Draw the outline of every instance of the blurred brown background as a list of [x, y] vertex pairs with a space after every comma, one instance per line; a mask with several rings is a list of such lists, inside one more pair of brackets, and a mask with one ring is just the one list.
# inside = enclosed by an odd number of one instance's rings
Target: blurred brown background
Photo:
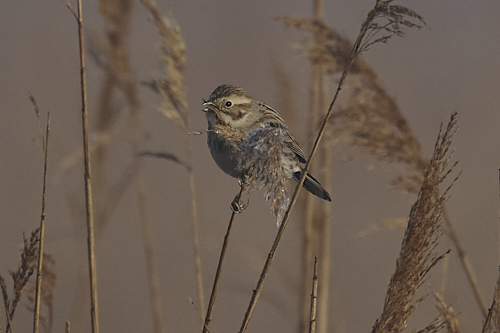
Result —
[[[89, 332], [89, 313], [85, 253], [86, 238], [82, 162], [66, 167], [62, 162], [81, 147], [78, 43], [76, 21], [62, 1], [0, 1], [0, 157], [0, 204], [2, 215], [0, 238], [0, 273], [8, 280], [8, 270], [17, 270], [23, 231], [29, 234], [40, 222], [43, 164], [37, 120], [28, 96], [33, 93], [45, 119], [47, 110], [51, 113], [47, 202], [46, 250], [56, 261], [57, 284], [54, 294], [54, 331], [63, 331], [65, 320], [71, 320], [73, 332]], [[496, 100], [500, 91], [500, 4], [497, 0], [407, 1], [403, 3], [424, 17], [428, 27], [407, 32], [406, 37], [373, 46], [363, 56], [379, 76], [390, 95], [394, 96], [428, 158], [431, 154], [441, 122], [447, 122], [451, 113], [458, 110], [460, 127], [452, 145], [462, 174], [452, 190], [448, 205], [450, 217], [476, 271], [484, 299], [489, 307], [498, 273], [498, 171], [500, 164], [498, 152], [500, 115]], [[243, 86], [248, 93], [272, 106], [277, 104], [272, 59], [279, 59], [292, 77], [297, 110], [304, 111], [291, 126], [299, 141], [306, 144], [305, 130], [299, 127], [306, 122], [310, 65], [291, 44], [307, 36], [273, 20], [274, 16], [293, 15], [312, 17], [312, 4], [307, 1], [261, 0], [244, 2], [218, 1], [159, 1], [159, 7], [176, 18], [187, 46], [187, 82], [189, 107], [193, 131], [207, 128], [201, 103], [221, 82]], [[348, 162], [335, 159], [333, 175], [332, 265], [330, 327], [335, 332], [369, 331], [382, 309], [385, 293], [398, 254], [404, 229], [385, 229], [359, 235], [388, 218], [406, 218], [416, 197], [390, 188], [394, 170], [392, 165], [359, 159]], [[169, 332], [200, 331], [200, 317], [188, 298], [197, 303], [191, 235], [190, 199], [186, 172], [181, 166], [162, 160], [147, 159], [146, 166], [149, 210], [153, 221], [166, 326]], [[97, 242], [97, 263], [101, 331], [152, 331], [142, 240], [134, 181], [129, 184]], [[212, 332], [237, 331], [276, 232], [276, 224], [260, 192], [252, 194], [249, 208], [236, 218], [213, 317]], [[206, 145], [206, 135], [193, 137], [204, 283], [207, 300], [230, 212], [229, 204], [238, 190], [237, 182], [216, 168]], [[249, 327], [250, 332], [295, 332], [298, 295], [300, 240], [298, 215], [290, 222]], [[152, 79], [161, 69], [158, 48], [160, 40], [143, 7], [135, 3], [129, 43], [134, 76], [137, 82]], [[185, 153], [183, 132], [156, 110], [160, 98], [141, 85], [141, 108], [144, 131], [144, 149], [171, 152], [183, 157]], [[481, 329], [482, 319], [457, 258], [456, 251], [451, 251], [445, 299], [452, 304], [467, 332]], [[352, 40], [357, 36], [361, 22], [373, 6], [374, 0], [325, 2], [325, 23]], [[118, 115], [110, 148], [109, 181], [116, 181], [131, 164], [131, 149]], [[83, 2], [87, 45], [103, 33], [103, 23], [95, 1]], [[93, 125], [103, 73], [88, 57], [89, 113]], [[423, 329], [436, 315], [432, 298], [428, 297], [408, 323], [410, 329]], [[14, 332], [30, 330], [32, 314], [20, 306], [14, 320]], [[425, 292], [440, 288], [442, 265], [436, 266]], [[445, 235], [441, 240], [443, 250], [452, 247]]]

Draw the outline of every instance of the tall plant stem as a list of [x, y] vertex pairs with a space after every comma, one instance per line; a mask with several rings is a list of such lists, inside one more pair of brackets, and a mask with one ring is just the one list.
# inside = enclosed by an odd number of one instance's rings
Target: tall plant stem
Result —
[[[212, 289], [206, 314], [202, 332], [205, 333], [209, 332], [209, 328], [211, 317], [217, 294], [218, 287], [222, 270], [222, 266], [224, 259], [228, 243], [230, 233], [234, 219], [236, 213], [233, 211], [228, 225], [221, 252]], [[241, 186], [240, 191], [235, 200], [239, 202], [245, 186]]]
[[38, 261], [37, 270], [35, 299], [34, 314], [33, 333], [39, 333], [40, 306], [42, 275], [44, 246], [45, 213], [46, 195], [47, 174], [48, 158], [48, 143], [50, 128], [50, 113], [47, 118], [46, 131], [45, 138], [43, 139], [44, 157], [43, 189], [42, 192], [42, 206], [39, 233]]
[[84, 165], [85, 171], [84, 175], [85, 185], [86, 217], [87, 222], [88, 240], [87, 244], [88, 250], [88, 258], [90, 285], [91, 317], [92, 333], [99, 333], [98, 312], [97, 277], [96, 268], [94, 226], [94, 219], [91, 180], [91, 170], [89, 146], [87, 96], [86, 78], [85, 59], [83, 32], [82, 1], [78, 0], [78, 15], [76, 16], [78, 24], [79, 40], [80, 66], [81, 88], [82, 110], [83, 147], [84, 157]]
[[264, 281], [271, 266], [275, 254], [285, 230], [294, 207], [297, 201], [300, 190], [304, 182], [310, 167], [310, 165], [317, 151], [322, 138], [326, 129], [327, 124], [333, 111], [333, 107], [336, 102], [352, 64], [359, 53], [364, 36], [375, 16], [374, 10], [372, 10], [363, 24], [361, 30], [351, 51], [349, 60], [340, 78], [337, 89], [327, 112], [324, 118], [320, 129], [315, 141], [307, 163], [306, 164], [293, 195], [288, 209], [285, 214], [281, 225], [279, 229], [265, 263], [256, 287], [253, 293], [242, 323], [239, 333], [244, 333], [248, 326], [250, 320], [263, 287]]
[[[317, 333], [326, 333], [328, 329], [329, 320], [332, 316], [329, 316], [330, 282], [331, 262], [331, 228], [332, 206], [331, 202], [323, 201], [315, 211], [320, 211], [317, 229], [319, 248], [319, 258], [321, 269], [320, 278], [322, 285], [318, 298], [318, 308]], [[325, 63], [319, 63], [320, 71], [318, 77], [318, 97], [319, 113], [327, 108], [328, 98], [329, 85], [326, 79]], [[331, 148], [327, 145], [323, 145], [321, 149], [320, 164], [324, 171], [322, 180], [326, 191], [331, 193]], [[314, 0], [315, 8], [316, 20], [323, 23], [323, 0]], [[317, 37], [317, 42], [325, 46], [326, 37], [322, 29]]]
[[[317, 209], [315, 203], [315, 199], [312, 195], [305, 198], [305, 219], [303, 223], [302, 238], [301, 271], [300, 284], [299, 319], [298, 332], [302, 333], [306, 332], [309, 321], [310, 294], [309, 281], [309, 269], [312, 263], [313, 253], [317, 253], [315, 246], [318, 234], [314, 221]], [[324, 110], [322, 96], [324, 77], [323, 63], [320, 61], [311, 61], [311, 80], [310, 97], [308, 119], [309, 117], [308, 136], [309, 141], [315, 136], [315, 129], [318, 122], [322, 110]], [[313, 0], [314, 17], [317, 22], [323, 22], [323, 0]], [[322, 30], [316, 30], [313, 35], [315, 45], [321, 45], [325, 42], [324, 38], [324, 34]], [[307, 142], [309, 151], [312, 147], [312, 142]]]
[[461, 263], [472, 291], [475, 299], [484, 319], [486, 319], [488, 315], [488, 312], [483, 299], [482, 300], [481, 292], [478, 285], [477, 278], [465, 252], [461, 245], [460, 241], [459, 241], [448, 214], [446, 209], [443, 209], [443, 219], [447, 228], [447, 235], [451, 240], [457, 250], [459, 259]]
[[319, 257], [315, 256], [314, 260], [313, 279], [311, 295], [310, 306], [309, 330], [309, 333], [315, 333], [316, 331], [316, 313], [317, 307], [318, 285], [318, 258]]
[[[315, 205], [315, 200], [313, 196], [306, 196], [305, 201], [305, 218], [302, 224], [302, 243], [301, 266], [300, 288], [299, 319], [298, 332], [302, 333], [306, 332], [309, 321], [310, 292], [309, 283], [309, 278], [310, 274], [309, 269], [312, 263], [313, 254], [316, 250], [314, 246], [317, 234], [315, 231], [314, 221], [316, 208]], [[311, 62], [311, 82], [309, 108], [308, 117], [309, 121], [308, 132], [308, 150], [312, 149], [312, 139], [315, 134], [315, 127], [319, 120], [319, 115], [321, 110], [319, 104], [319, 99], [321, 88], [322, 73], [323, 67], [320, 61], [315, 62]], [[314, 4], [315, 20], [321, 20], [322, 14], [322, 0], [313, 0]], [[315, 32], [313, 37], [315, 45], [321, 43], [321, 32]]]
[[144, 249], [146, 264], [146, 269], [148, 282], [150, 307], [153, 323], [155, 333], [165, 333], [166, 331], [163, 321], [163, 306], [161, 301], [160, 282], [159, 271], [156, 256], [154, 249], [154, 229], [148, 213], [146, 191], [146, 183], [144, 174], [142, 164], [139, 158], [139, 151], [138, 147], [137, 136], [134, 136], [134, 166], [136, 173], [136, 181], [138, 201], [139, 211], [144, 243]]
[[192, 155], [192, 141], [189, 135], [186, 138], [187, 161], [189, 166], [188, 171], [189, 184], [191, 201], [193, 243], [194, 250], [195, 270], [197, 280], [199, 303], [200, 313], [200, 317], [203, 323], [203, 317], [205, 313], [205, 305], [203, 281], [201, 260], [200, 255], [199, 235], [198, 218], [197, 210], [196, 191], [195, 180], [193, 168]]

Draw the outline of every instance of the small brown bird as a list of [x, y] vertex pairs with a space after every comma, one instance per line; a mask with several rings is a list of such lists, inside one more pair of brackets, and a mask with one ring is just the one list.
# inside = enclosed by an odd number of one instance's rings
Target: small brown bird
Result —
[[[216, 88], [210, 96], [209, 100], [203, 103], [204, 109], [208, 122], [208, 133], [207, 142], [214, 160], [221, 170], [229, 175], [238, 179], [240, 186], [249, 182], [248, 177], [257, 178], [257, 182], [263, 183], [270, 180], [267, 173], [277, 173], [273, 166], [281, 167], [287, 177], [298, 181], [303, 171], [299, 164], [307, 162], [303, 151], [296, 140], [294, 139], [280, 114], [269, 106], [246, 95], [242, 89], [233, 85], [223, 84]], [[323, 189], [318, 181], [308, 174], [302, 186], [311, 193], [327, 201], [332, 201], [329, 193]], [[268, 156], [271, 151], [279, 151], [273, 161], [260, 168], [259, 163], [263, 163], [261, 156]], [[274, 146], [280, 146], [278, 150], [273, 150]], [[262, 144], [267, 142], [267, 146]]]

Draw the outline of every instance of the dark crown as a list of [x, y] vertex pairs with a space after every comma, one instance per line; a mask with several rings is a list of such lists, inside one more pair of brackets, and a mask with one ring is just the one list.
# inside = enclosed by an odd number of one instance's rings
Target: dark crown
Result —
[[215, 89], [210, 96], [210, 101], [213, 101], [217, 99], [230, 96], [232, 94], [236, 94], [241, 96], [245, 94], [242, 88], [232, 85], [226, 84], [222, 84]]

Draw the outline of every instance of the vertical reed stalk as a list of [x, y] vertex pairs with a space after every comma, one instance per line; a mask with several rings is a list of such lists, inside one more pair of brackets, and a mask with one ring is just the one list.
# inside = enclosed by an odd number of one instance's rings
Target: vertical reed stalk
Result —
[[[407, 9], [396, 8], [397, 11], [401, 11], [398, 16], [398, 21], [394, 19], [394, 13], [390, 12], [392, 7], [388, 7], [389, 1], [378, 0], [374, 8], [368, 14], [362, 25], [358, 36], [352, 48], [348, 59], [346, 63], [333, 98], [321, 124], [321, 126], [311, 151], [308, 161], [305, 166], [282, 222], [272, 246], [256, 287], [253, 292], [239, 332], [242, 333], [246, 331], [250, 320], [263, 287], [266, 276], [269, 271], [274, 257], [289, 220], [291, 214], [298, 198], [299, 192], [310, 169], [310, 166], [317, 152], [320, 143], [325, 133], [327, 124], [333, 112], [333, 107], [337, 101], [339, 95], [351, 67], [355, 59], [361, 52], [374, 43], [381, 41], [385, 41], [391, 36], [385, 36], [375, 40], [372, 39], [375, 34], [386, 29], [373, 22], [380, 17], [384, 17], [388, 18], [389, 22], [386, 26], [393, 26], [395, 33], [400, 31], [400, 23], [399, 16], [408, 15], [421, 19], [416, 13]], [[409, 22], [403, 21], [403, 25], [416, 26]]]
[[[212, 289], [206, 314], [202, 332], [205, 333], [209, 332], [209, 326], [211, 321], [211, 317], [217, 294], [218, 287], [222, 270], [222, 266], [227, 248], [230, 233], [235, 215], [236, 214], [233, 210], [228, 226], [221, 251], [221, 252]], [[241, 186], [240, 192], [235, 199], [236, 202], [239, 202], [242, 194], [244, 190], [244, 186]]]
[[41, 288], [42, 282], [43, 255], [44, 251], [44, 240], [45, 218], [46, 191], [47, 179], [48, 153], [48, 147], [50, 127], [50, 115], [49, 113], [47, 120], [45, 138], [42, 138], [44, 154], [44, 168], [43, 179], [42, 202], [42, 206], [39, 233], [38, 261], [37, 269], [36, 286], [35, 298], [33, 332], [38, 333], [39, 331], [40, 309]]
[[199, 233], [197, 208], [195, 180], [194, 175], [192, 159], [192, 152], [193, 150], [191, 137], [188, 135], [186, 139], [187, 161], [189, 166], [188, 171], [189, 185], [191, 201], [192, 224], [194, 257], [195, 263], [195, 272], [197, 280], [198, 294], [199, 301], [200, 317], [203, 324], [205, 311], [205, 303], [203, 281], [202, 269], [200, 253]]
[[307, 306], [309, 302], [309, 290], [307, 282], [309, 276], [307, 267], [310, 267], [310, 259], [313, 255], [313, 245], [315, 241], [315, 235], [313, 222], [314, 218], [314, 198], [312, 195], [308, 195], [305, 199], [305, 218], [302, 224], [302, 247], [300, 272], [301, 272], [299, 288], [299, 314], [298, 333], [302, 333], [306, 332], [308, 320], [308, 315], [309, 315]]
[[[322, 201], [318, 208], [320, 212], [317, 224], [319, 251], [321, 271], [320, 278], [322, 282], [322, 286], [320, 290], [318, 305], [318, 333], [324, 333], [328, 332], [329, 314], [330, 277], [331, 267], [331, 228], [332, 206], [331, 202]], [[328, 145], [323, 145], [321, 149], [320, 164], [323, 170], [323, 175], [322, 182], [326, 191], [332, 194], [331, 187], [331, 175], [332, 171], [331, 162], [331, 147]], [[318, 100], [319, 110], [326, 110], [327, 102], [329, 87], [326, 77], [325, 64], [321, 62], [321, 70], [319, 80], [320, 86]], [[320, 3], [316, 16], [318, 21], [323, 23], [323, 7], [322, 0], [315, 0]], [[318, 42], [326, 46], [326, 39], [322, 28]]]
[[163, 320], [163, 308], [161, 300], [160, 283], [156, 256], [154, 250], [154, 234], [152, 225], [147, 208], [146, 185], [142, 168], [142, 164], [139, 158], [139, 154], [140, 152], [138, 143], [134, 142], [134, 165], [136, 172], [136, 181], [138, 202], [144, 242], [144, 246], [149, 292], [150, 303], [155, 333], [164, 333], [166, 332]]
[[[163, 39], [162, 56], [162, 61], [165, 67], [167, 78], [153, 80], [152, 87], [161, 94], [163, 100], [163, 104], [160, 110], [170, 119], [177, 123], [184, 132], [190, 128], [190, 119], [188, 109], [186, 88], [185, 81], [185, 44], [180, 32], [180, 27], [171, 19], [162, 14], [156, 5], [155, 0], [140, 0], [140, 2], [152, 16], [152, 21], [158, 30]], [[191, 209], [195, 271], [197, 282], [199, 302], [200, 318], [202, 322], [205, 311], [204, 296], [201, 261], [199, 247], [199, 242], [198, 219], [196, 197], [196, 190], [192, 159], [193, 153], [191, 136], [187, 135], [185, 139], [187, 158], [187, 162], [182, 164], [186, 169], [188, 173], [189, 188], [191, 201]]]
[[[299, 307], [300, 311], [298, 328], [300, 333], [305, 332], [307, 328], [309, 317], [308, 309], [309, 305], [309, 288], [308, 284], [309, 276], [308, 272], [311, 265], [311, 259], [316, 251], [314, 247], [318, 234], [314, 221], [316, 215], [315, 198], [312, 196], [307, 196], [305, 200], [306, 209], [305, 218], [303, 225], [302, 250], [301, 260], [300, 295]], [[321, 61], [311, 61], [311, 81], [309, 118], [308, 135], [309, 141], [315, 136], [315, 129], [319, 119], [319, 115], [324, 108], [321, 102], [321, 98], [324, 80], [323, 65]], [[323, 21], [323, 4], [322, 0], [313, 0], [315, 21]], [[315, 45], [324, 42], [323, 34], [321, 30], [316, 30], [313, 37]], [[309, 151], [312, 147], [312, 142], [309, 142]]]
[[310, 305], [309, 331], [309, 333], [315, 333], [316, 331], [316, 316], [318, 289], [318, 257], [316, 256], [315, 255], [314, 262], [313, 279], [311, 296]]
[[91, 167], [89, 145], [89, 139], [87, 99], [86, 74], [83, 29], [82, 6], [81, 0], [78, 0], [78, 12], [77, 16], [79, 39], [80, 69], [81, 87], [82, 111], [83, 146], [84, 158], [84, 165], [85, 171], [84, 175], [85, 185], [86, 217], [87, 222], [88, 242], [87, 241], [90, 288], [91, 314], [92, 333], [99, 333], [98, 312], [97, 274], [96, 269], [95, 245], [94, 230], [94, 220], [92, 194], [91, 179]]
[[457, 236], [446, 209], [443, 209], [443, 219], [445, 223], [448, 237], [449, 237], [457, 250], [459, 259], [468, 281], [472, 291], [477, 304], [483, 316], [483, 319], [486, 319], [488, 312], [485, 305], [484, 301], [482, 298], [481, 293], [477, 279], [471, 264]]
[[491, 306], [489, 310], [486, 318], [483, 324], [481, 333], [492, 332], [491, 322], [493, 321], [493, 326], [497, 328], [495, 332], [500, 332], [500, 296], [500, 273], [495, 288], [494, 295]]
[[[329, 313], [329, 309], [331, 273], [331, 233], [332, 211], [332, 203], [325, 201], [320, 203], [321, 213], [319, 217], [319, 243], [320, 247], [319, 251], [320, 257], [320, 264], [321, 268], [320, 277], [322, 284], [320, 291], [318, 305], [318, 333], [326, 333], [328, 330], [329, 319], [333, 317]], [[324, 145], [321, 150], [321, 162], [320, 164], [325, 171], [323, 174], [322, 182], [324, 187], [327, 192], [332, 193], [331, 188], [331, 173], [332, 167], [331, 147]]]

